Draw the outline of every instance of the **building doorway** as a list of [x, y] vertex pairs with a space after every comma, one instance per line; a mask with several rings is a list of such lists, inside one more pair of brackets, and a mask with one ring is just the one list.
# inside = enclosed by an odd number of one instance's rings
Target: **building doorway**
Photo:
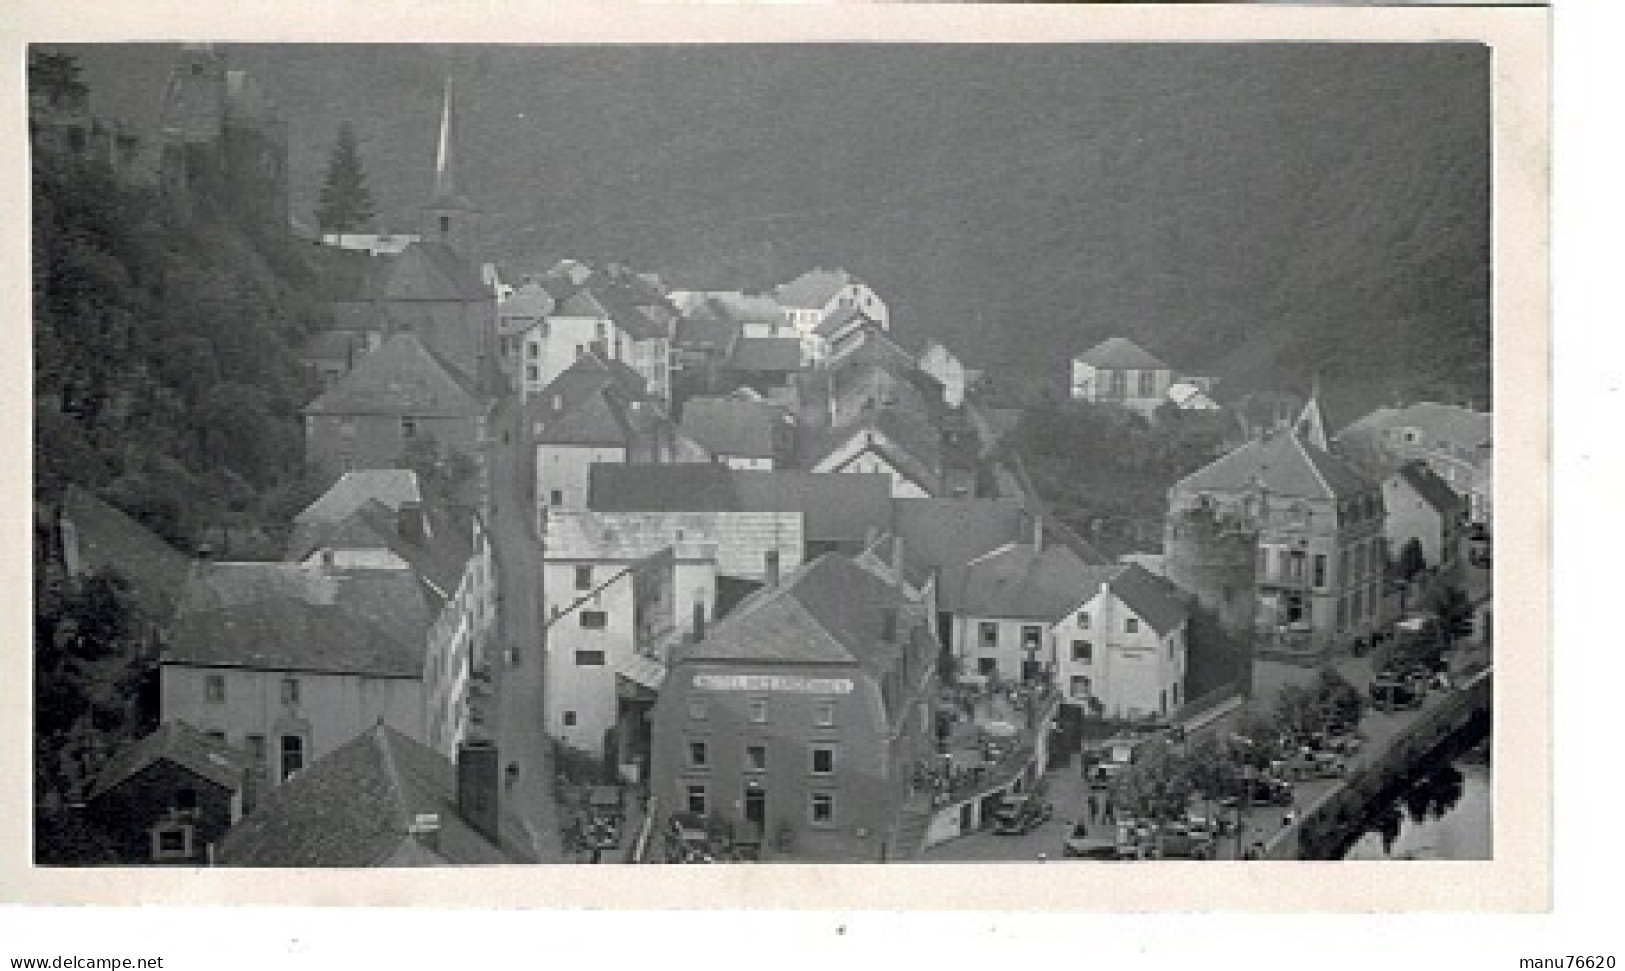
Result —
[[766, 813], [766, 792], [758, 785], [752, 784], [747, 786], [744, 795], [744, 818], [746, 822], [760, 828], [765, 827]]

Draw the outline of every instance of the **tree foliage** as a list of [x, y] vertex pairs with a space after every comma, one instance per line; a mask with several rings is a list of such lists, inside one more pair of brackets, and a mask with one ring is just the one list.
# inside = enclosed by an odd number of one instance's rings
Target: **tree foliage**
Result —
[[329, 162], [316, 213], [318, 226], [325, 231], [337, 233], [353, 232], [367, 226], [376, 215], [353, 127], [346, 122], [341, 124]]

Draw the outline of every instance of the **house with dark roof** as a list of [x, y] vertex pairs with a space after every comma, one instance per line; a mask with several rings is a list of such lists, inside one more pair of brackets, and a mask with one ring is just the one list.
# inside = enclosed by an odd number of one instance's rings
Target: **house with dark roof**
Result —
[[1149, 416], [1168, 399], [1169, 388], [1173, 381], [1173, 368], [1125, 337], [1113, 337], [1084, 351], [1073, 358], [1071, 366], [1071, 397], [1076, 401], [1110, 403]]
[[900, 498], [922, 498], [944, 494], [942, 441], [939, 431], [926, 420], [897, 409], [884, 408], [870, 413], [864, 418], [815, 438], [808, 435], [808, 467], [815, 473], [878, 473], [890, 476], [893, 483], [893, 495]]
[[1458, 494], [1466, 498], [1468, 519], [1476, 523], [1489, 523], [1493, 517], [1493, 415], [1454, 404], [1419, 402], [1403, 407], [1379, 407], [1336, 433], [1333, 442], [1336, 452], [1372, 477], [1385, 478], [1412, 461], [1423, 461]]
[[1036, 547], [1025, 543], [1010, 543], [942, 571], [938, 608], [951, 618], [949, 641], [951, 654], [960, 660], [964, 673], [1007, 682], [1031, 682], [1042, 678], [1055, 670], [1054, 645], [1048, 629], [1079, 601], [1090, 578], [1088, 567], [1065, 546]]
[[306, 431], [306, 455], [309, 465], [335, 474], [350, 470], [399, 468], [403, 452], [415, 438], [430, 437], [443, 449], [455, 450], [472, 459], [477, 459], [489, 408], [466, 374], [451, 366], [414, 335], [402, 333], [391, 336], [378, 349], [365, 357], [356, 367], [304, 408]]
[[381, 720], [416, 738], [425, 736], [424, 642], [404, 638], [343, 605], [281, 594], [181, 614], [174, 621], [159, 663], [160, 718], [188, 723], [246, 749], [269, 785], [278, 784]]
[[883, 299], [868, 285], [844, 269], [828, 270], [817, 267], [778, 287], [775, 292], [776, 299], [785, 310], [795, 331], [801, 338], [810, 360], [822, 360], [836, 344], [856, 327], [873, 326], [881, 330], [889, 330], [889, 311]]
[[654, 754], [651, 787], [661, 811], [716, 818], [742, 841], [755, 842], [766, 860], [881, 862], [897, 849], [897, 833], [917, 767], [936, 756], [937, 645], [929, 608], [884, 564], [831, 552], [748, 598], [696, 642], [678, 648], [653, 713]]
[[85, 819], [108, 837], [122, 863], [202, 866], [212, 861], [213, 850], [253, 801], [249, 754], [182, 721], [168, 721], [149, 734], [114, 753], [98, 774], [86, 799]]
[[1467, 518], [1467, 501], [1423, 461], [1417, 460], [1404, 465], [1382, 481], [1385, 517], [1385, 534], [1389, 557], [1397, 559], [1406, 545], [1413, 540], [1418, 543], [1427, 566], [1446, 568], [1453, 566], [1458, 556]]
[[69, 485], [64, 493], [58, 517], [58, 530], [64, 567], [71, 576], [85, 576], [106, 569], [117, 570], [130, 584], [131, 590], [151, 621], [158, 623], [166, 620], [182, 596], [192, 565], [192, 558], [173, 547], [136, 520], [77, 485]]
[[1125, 719], [1173, 714], [1189, 700], [1186, 693], [1190, 613], [1184, 594], [1173, 584], [1136, 564], [1088, 567], [1082, 595], [1050, 628], [1056, 657], [1055, 682], [1062, 690], [1064, 702], [1092, 716]]
[[522, 389], [527, 400], [545, 388], [576, 361], [595, 347], [602, 358], [620, 363], [638, 375], [647, 393], [659, 399], [669, 398], [671, 390], [671, 348], [677, 313], [665, 298], [623, 270], [592, 269], [576, 264], [583, 272], [568, 277], [550, 276], [542, 281], [554, 298], [554, 307], [541, 323], [523, 335]]
[[533, 456], [534, 497], [541, 517], [549, 508], [581, 508], [586, 501], [589, 469], [600, 463], [710, 462], [710, 454], [678, 430], [662, 405], [647, 393], [641, 375], [592, 347], [525, 404], [528, 451]]
[[773, 389], [785, 387], [790, 382], [790, 377], [803, 367], [801, 342], [795, 337], [756, 337], [742, 336], [732, 344], [730, 356], [720, 367], [734, 382], [765, 394]]
[[1169, 495], [1168, 536], [1192, 512], [1205, 512], [1220, 520], [1242, 524], [1256, 536], [1256, 642], [1259, 650], [1295, 656], [1319, 656], [1336, 645], [1368, 636], [1383, 623], [1385, 551], [1383, 497], [1381, 486], [1341, 459], [1302, 439], [1293, 428], [1254, 438], [1174, 484]]
[[461, 747], [454, 761], [384, 724], [376, 724], [321, 758], [269, 795], [226, 834], [217, 861], [227, 867], [402, 867], [538, 863], [541, 859], [535, 836], [511, 809], [505, 805], [498, 750], [489, 744]]
[[794, 460], [794, 419], [783, 408], [760, 400], [732, 396], [727, 398], [695, 397], [685, 402], [679, 427], [682, 433], [708, 451], [715, 461], [735, 469], [771, 470]]

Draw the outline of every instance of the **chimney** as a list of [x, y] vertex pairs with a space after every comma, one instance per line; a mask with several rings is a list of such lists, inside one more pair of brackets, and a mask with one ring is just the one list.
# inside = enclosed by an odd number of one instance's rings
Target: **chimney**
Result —
[[491, 842], [500, 846], [500, 801], [499, 754], [495, 744], [488, 741], [466, 741], [459, 745], [457, 753], [457, 811], [462, 820]]
[[776, 549], [771, 549], [766, 551], [764, 555], [765, 565], [766, 587], [777, 587], [780, 577], [780, 552]]
[[413, 544], [422, 545], [426, 542], [426, 532], [423, 509], [421, 502], [410, 500], [401, 503], [397, 513], [397, 528], [402, 537]]

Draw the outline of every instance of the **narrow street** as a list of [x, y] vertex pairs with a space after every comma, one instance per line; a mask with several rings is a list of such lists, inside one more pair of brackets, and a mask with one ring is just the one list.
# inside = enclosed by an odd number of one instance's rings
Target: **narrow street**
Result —
[[543, 713], [543, 666], [541, 653], [540, 612], [541, 545], [535, 531], [533, 508], [528, 489], [528, 466], [521, 451], [523, 411], [516, 398], [503, 402], [493, 421], [490, 446], [491, 526], [498, 590], [498, 636], [490, 657], [497, 694], [495, 735], [503, 763], [519, 765], [518, 779], [509, 787], [510, 803], [531, 830], [543, 862], [561, 861], [563, 854], [551, 784], [553, 769]]

